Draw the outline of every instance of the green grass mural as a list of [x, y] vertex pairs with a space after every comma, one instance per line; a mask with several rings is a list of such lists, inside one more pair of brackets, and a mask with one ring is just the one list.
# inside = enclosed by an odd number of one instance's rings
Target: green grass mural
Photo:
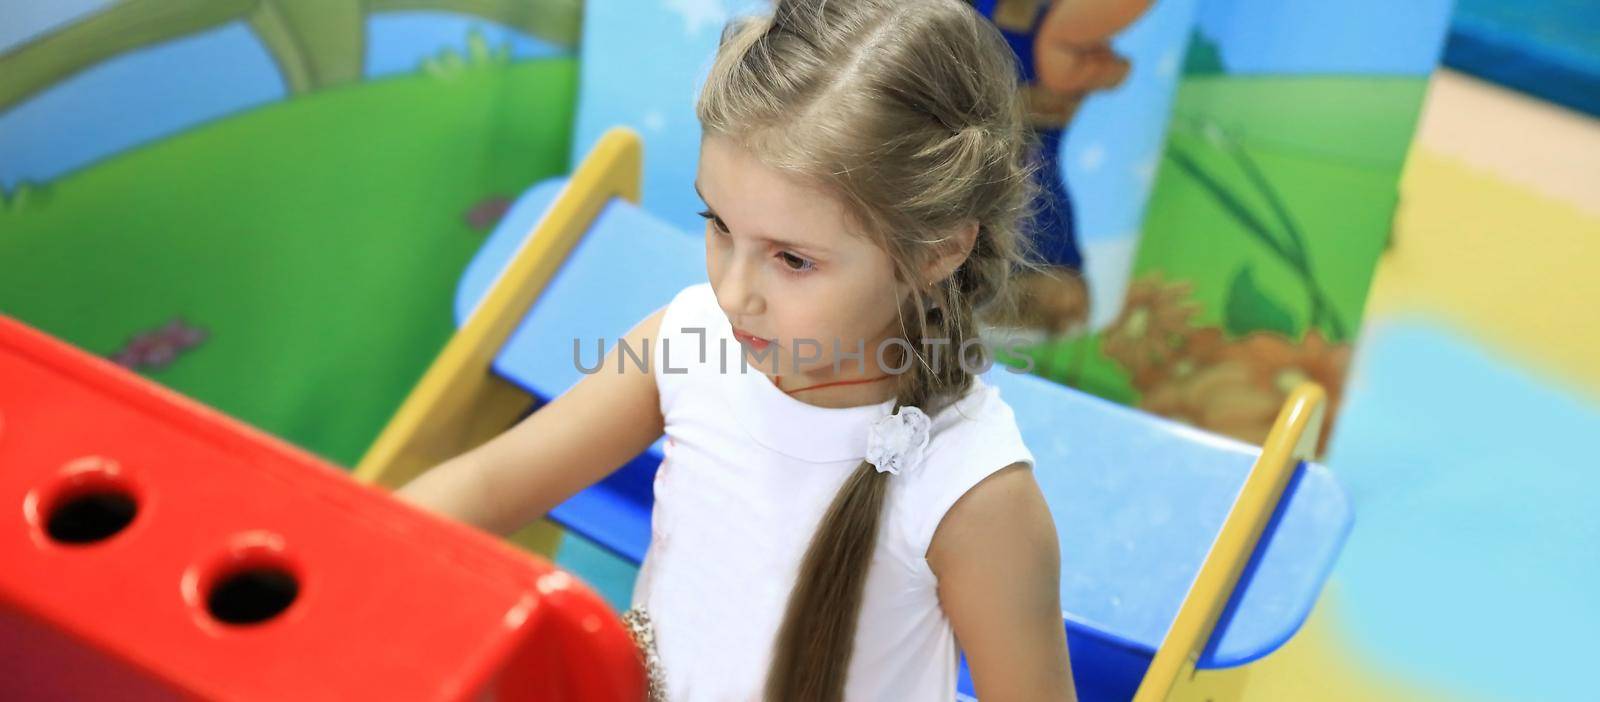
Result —
[[491, 53], [470, 52], [413, 74], [326, 89], [229, 117], [124, 153], [46, 185], [18, 188], [0, 207], [0, 310], [95, 353], [114, 356], [139, 335], [160, 329], [139, 343], [177, 343], [181, 359], [142, 371], [162, 383], [344, 465], [353, 465], [452, 332], [451, 299], [461, 270], [481, 243], [497, 207], [539, 180], [566, 172], [576, 87], [576, 62], [568, 57], [509, 63]]

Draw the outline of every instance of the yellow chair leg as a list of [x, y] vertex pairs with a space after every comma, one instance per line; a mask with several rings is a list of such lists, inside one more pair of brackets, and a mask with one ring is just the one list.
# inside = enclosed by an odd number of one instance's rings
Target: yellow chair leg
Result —
[[1312, 460], [1318, 442], [1325, 405], [1325, 391], [1314, 383], [1304, 383], [1289, 395], [1234, 503], [1134, 697], [1134, 702], [1160, 702], [1166, 700], [1176, 684], [1193, 676], [1196, 662], [1210, 639], [1215, 626], [1298, 464], [1303, 460]]

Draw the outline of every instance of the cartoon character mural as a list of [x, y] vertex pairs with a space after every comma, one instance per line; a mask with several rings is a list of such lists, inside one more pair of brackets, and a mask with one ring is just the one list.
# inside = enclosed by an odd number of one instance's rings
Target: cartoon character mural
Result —
[[[1297, 3], [1292, 11], [1265, 0], [1215, 0], [1202, 4], [1190, 30], [1184, 72], [1125, 298], [1115, 318], [1085, 337], [1042, 344], [1032, 352], [1045, 374], [1069, 385], [1251, 443], [1261, 442], [1290, 387], [1304, 379], [1316, 380], [1330, 392], [1323, 444], [1332, 436], [1365, 296], [1394, 213], [1400, 171], [1449, 15], [1449, 2], [1430, 2], [1396, 13], [1339, 11]], [[1088, 54], [1101, 63], [1114, 78], [1117, 66], [1107, 54]]]
[[1084, 258], [1079, 244], [1073, 204], [1060, 161], [1064, 133], [1083, 100], [1092, 92], [1116, 88], [1128, 77], [1129, 61], [1112, 48], [1109, 40], [1139, 17], [1149, 6], [1148, 0], [975, 0], [974, 8], [993, 21], [1015, 53], [1032, 126], [1039, 138], [1041, 200], [1033, 234], [1048, 267], [1044, 272], [1027, 274], [1021, 284], [1027, 304], [1017, 325], [1038, 330], [1049, 336], [1063, 336], [1088, 321], [1090, 289], [1084, 273]]

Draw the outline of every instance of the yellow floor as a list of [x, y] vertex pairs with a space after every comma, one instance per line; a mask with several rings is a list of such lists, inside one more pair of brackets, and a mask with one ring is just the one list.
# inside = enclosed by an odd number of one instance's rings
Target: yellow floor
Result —
[[1435, 79], [1403, 180], [1394, 247], [1379, 264], [1365, 318], [1415, 313], [1442, 317], [1517, 361], [1579, 386], [1589, 395], [1600, 396], [1600, 296], [1600, 121], [1445, 71]]

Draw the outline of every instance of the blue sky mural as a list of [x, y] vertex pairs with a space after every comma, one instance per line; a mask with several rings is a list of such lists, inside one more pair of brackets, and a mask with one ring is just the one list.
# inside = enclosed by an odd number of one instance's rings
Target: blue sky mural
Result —
[[[0, 188], [8, 190], [23, 182], [46, 182], [143, 143], [240, 111], [283, 99], [287, 91], [277, 67], [248, 26], [235, 22], [106, 61], [65, 80], [0, 115]], [[420, 62], [447, 49], [465, 53], [469, 36], [476, 31], [490, 47], [504, 47], [513, 61], [564, 54], [566, 50], [500, 25], [477, 18], [442, 12], [386, 12], [368, 19], [365, 76], [374, 78], [415, 71]], [[0, 52], [101, 9], [106, 0], [81, 0], [47, 3], [0, 0]]]

